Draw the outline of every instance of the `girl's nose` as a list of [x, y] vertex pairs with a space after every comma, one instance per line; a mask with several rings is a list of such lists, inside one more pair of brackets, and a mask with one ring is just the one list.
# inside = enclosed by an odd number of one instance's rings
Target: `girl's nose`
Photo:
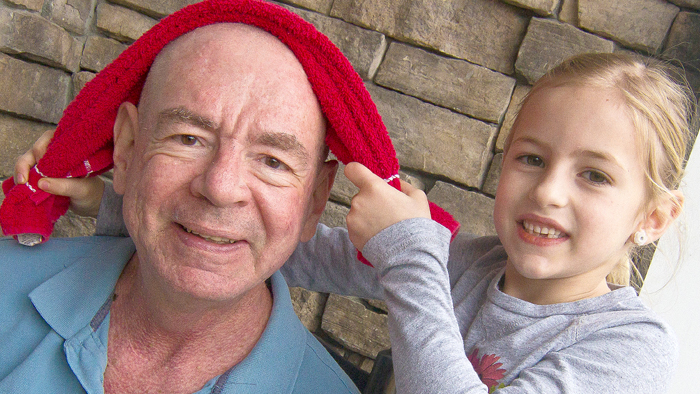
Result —
[[530, 194], [530, 198], [542, 207], [560, 207], [564, 206], [568, 203], [569, 183], [566, 174], [557, 171], [553, 169], [548, 169], [541, 174], [531, 189]]

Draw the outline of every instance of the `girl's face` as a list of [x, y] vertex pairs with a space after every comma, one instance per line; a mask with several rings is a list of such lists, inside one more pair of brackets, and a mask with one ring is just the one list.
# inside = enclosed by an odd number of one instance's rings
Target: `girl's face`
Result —
[[536, 92], [523, 107], [513, 128], [511, 144], [503, 159], [503, 166], [496, 197], [494, 216], [497, 232], [509, 256], [503, 289], [506, 293], [531, 302], [541, 304], [564, 302], [597, 296], [609, 291], [604, 279], [628, 249], [633, 234], [642, 227], [644, 216], [642, 208], [647, 200], [643, 164], [638, 154], [635, 129], [616, 90], [578, 86], [545, 87]]

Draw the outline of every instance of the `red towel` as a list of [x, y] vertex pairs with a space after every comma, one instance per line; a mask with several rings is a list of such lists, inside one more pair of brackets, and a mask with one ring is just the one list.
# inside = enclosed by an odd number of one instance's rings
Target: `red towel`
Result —
[[[155, 57], [167, 43], [188, 32], [205, 25], [224, 22], [238, 22], [258, 27], [274, 35], [290, 48], [302, 65], [328, 121], [326, 143], [339, 160], [345, 163], [357, 160], [395, 187], [400, 188], [398, 176], [399, 164], [386, 128], [362, 80], [345, 57], [329, 39], [318, 31], [309, 23], [284, 8], [257, 0], [209, 0], [186, 7], [162, 20], [131, 45], [116, 59], [87, 84], [65, 110], [45, 154], [31, 172], [27, 185], [15, 185], [11, 177], [2, 184], [6, 197], [0, 209], [0, 225], [5, 235], [34, 234], [38, 242], [44, 242], [51, 234], [55, 221], [68, 210], [69, 200], [65, 197], [51, 195], [38, 189], [37, 182], [41, 177], [75, 177], [94, 176], [112, 168], [112, 130], [118, 107], [124, 101], [138, 102], [146, 75]], [[450, 214], [431, 203], [431, 215], [456, 235], [459, 225]]]

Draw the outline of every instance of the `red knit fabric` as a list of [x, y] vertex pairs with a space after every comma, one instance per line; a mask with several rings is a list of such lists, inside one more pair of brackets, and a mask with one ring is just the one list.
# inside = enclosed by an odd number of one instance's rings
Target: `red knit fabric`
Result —
[[[6, 197], [0, 209], [0, 225], [5, 235], [32, 233], [40, 234], [44, 242], [50, 235], [55, 221], [66, 212], [69, 202], [66, 197], [54, 196], [40, 190], [35, 183], [42, 177], [74, 177], [93, 176], [112, 168], [112, 131], [118, 108], [123, 101], [130, 101], [137, 105], [147, 73], [156, 56], [165, 45], [182, 35], [199, 27], [220, 22], [238, 22], [258, 27], [274, 35], [290, 48], [302, 65], [328, 121], [326, 143], [338, 159], [344, 163], [355, 161], [362, 163], [383, 179], [389, 179], [398, 173], [399, 165], [391, 140], [378, 112], [360, 77], [333, 43], [310, 24], [284, 8], [257, 0], [209, 0], [189, 6], [163, 19], [130, 46], [116, 59], [87, 84], [65, 110], [45, 154], [31, 172], [27, 185], [15, 185], [11, 177], [2, 184]], [[433, 204], [430, 211], [435, 219], [456, 234], [459, 225], [449, 214]], [[397, 176], [389, 182], [392, 186], [400, 188]]]

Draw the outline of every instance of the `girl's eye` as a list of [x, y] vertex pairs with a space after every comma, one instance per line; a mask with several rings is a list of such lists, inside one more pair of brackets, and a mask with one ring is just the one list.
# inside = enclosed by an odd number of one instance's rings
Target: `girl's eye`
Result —
[[544, 167], [544, 163], [542, 159], [538, 156], [534, 155], [526, 155], [519, 157], [518, 160], [530, 166], [540, 167]]
[[592, 183], [597, 184], [603, 185], [604, 184], [610, 184], [611, 182], [609, 178], [603, 173], [598, 171], [593, 170], [590, 170], [583, 172], [582, 176], [586, 179]]
[[180, 135], [179, 137], [182, 144], [188, 146], [192, 146], [196, 144], [197, 142], [197, 138], [191, 135]]

